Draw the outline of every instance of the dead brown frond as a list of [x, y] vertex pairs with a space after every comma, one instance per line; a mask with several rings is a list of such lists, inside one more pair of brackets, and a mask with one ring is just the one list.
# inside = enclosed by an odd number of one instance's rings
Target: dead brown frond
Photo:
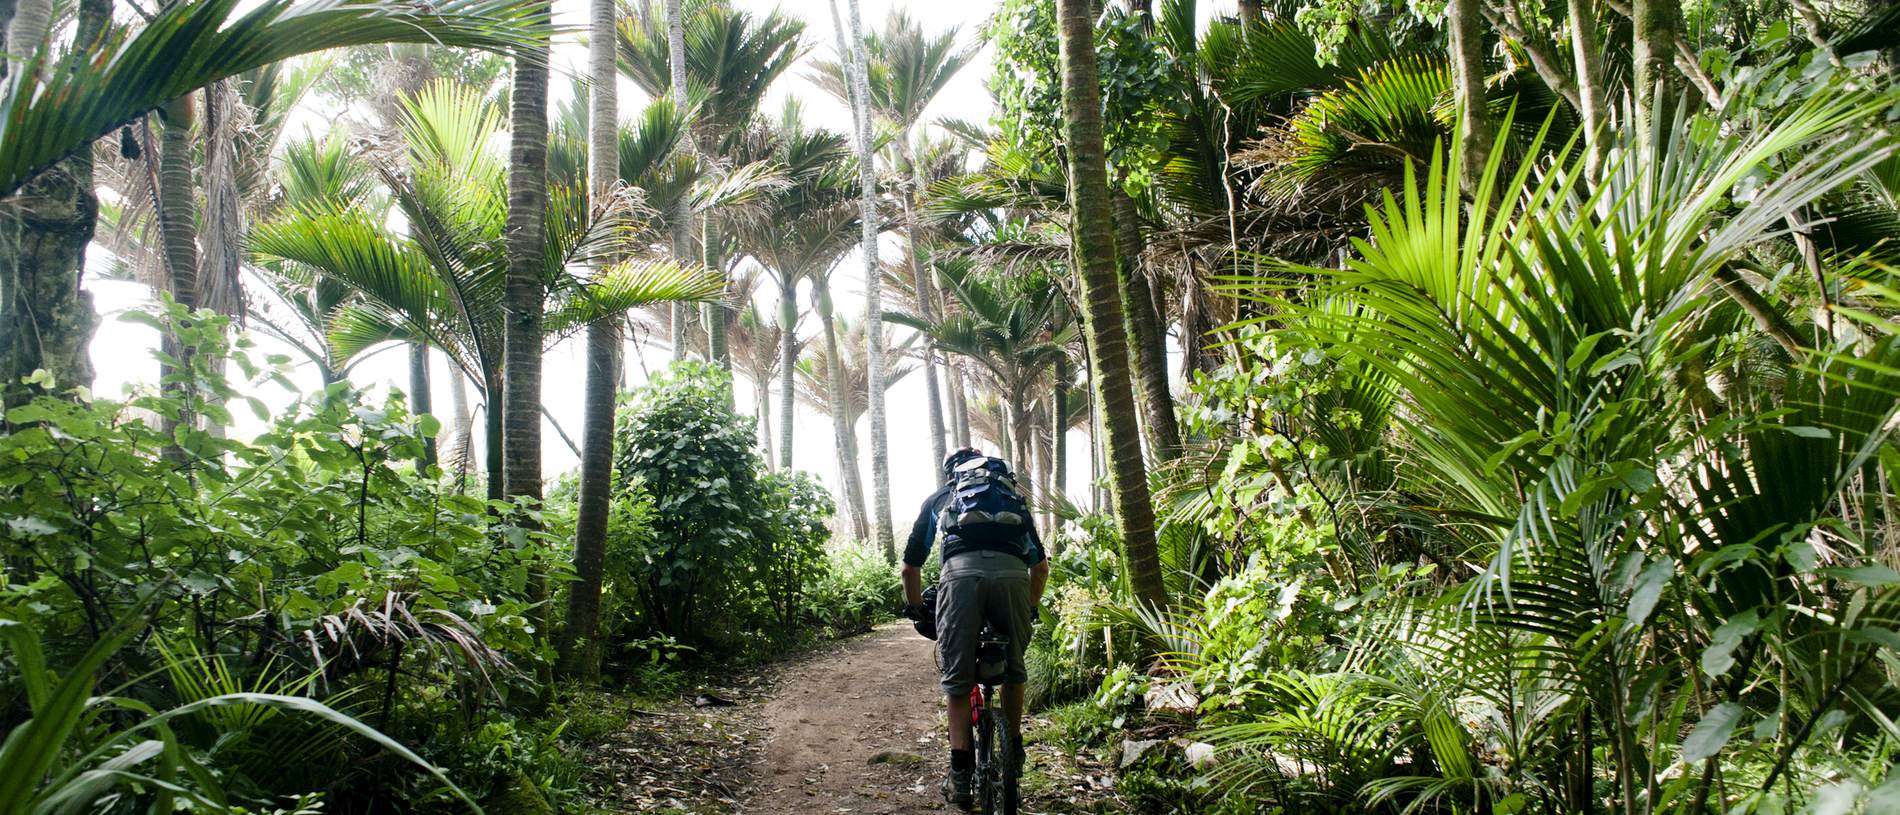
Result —
[[523, 675], [507, 657], [486, 644], [479, 630], [465, 619], [446, 609], [411, 610], [412, 593], [387, 591], [378, 607], [363, 596], [341, 611], [320, 616], [301, 636], [316, 663], [319, 679], [327, 684], [333, 676], [347, 675], [365, 666], [364, 656], [398, 646], [417, 646], [433, 657], [458, 664], [480, 691], [493, 692], [495, 673]]

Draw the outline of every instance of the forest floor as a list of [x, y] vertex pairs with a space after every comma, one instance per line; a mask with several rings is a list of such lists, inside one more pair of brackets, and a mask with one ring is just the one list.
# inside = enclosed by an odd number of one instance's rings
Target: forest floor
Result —
[[[941, 695], [930, 643], [902, 622], [857, 637], [828, 643], [696, 691], [733, 703], [729, 706], [694, 707], [690, 698], [644, 710], [608, 695], [597, 704], [626, 709], [627, 725], [583, 746], [581, 760], [589, 769], [582, 795], [596, 813], [658, 812], [703, 815], [790, 815], [794, 813], [849, 815], [912, 815], [956, 812], [943, 802], [938, 787], [947, 758]], [[1038, 737], [1050, 724], [1033, 717], [1026, 723], [1025, 813], [1121, 812], [1108, 771], [1090, 758], [1061, 754]]]

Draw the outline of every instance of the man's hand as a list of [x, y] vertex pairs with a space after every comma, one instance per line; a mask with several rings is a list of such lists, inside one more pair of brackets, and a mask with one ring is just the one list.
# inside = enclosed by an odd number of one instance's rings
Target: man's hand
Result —
[[906, 618], [914, 622], [920, 621], [924, 619], [924, 606], [920, 603], [908, 603], [903, 606], [900, 613]]

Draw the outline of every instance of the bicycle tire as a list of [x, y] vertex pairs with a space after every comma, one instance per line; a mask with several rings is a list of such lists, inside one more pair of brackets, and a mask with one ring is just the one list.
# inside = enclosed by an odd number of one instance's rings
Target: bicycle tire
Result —
[[999, 794], [1001, 800], [1000, 815], [1019, 815], [1021, 803], [1020, 776], [1022, 768], [1011, 755], [1003, 760]]
[[978, 716], [976, 740], [977, 744], [976, 807], [974, 811], [989, 815], [996, 815], [999, 809], [1001, 788], [1002, 766], [997, 754], [998, 741], [1000, 736], [998, 718], [995, 711], [986, 706]]

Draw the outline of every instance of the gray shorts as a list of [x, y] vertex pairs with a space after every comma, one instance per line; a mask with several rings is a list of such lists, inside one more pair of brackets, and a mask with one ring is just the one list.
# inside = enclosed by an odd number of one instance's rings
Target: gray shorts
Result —
[[942, 689], [949, 695], [968, 695], [975, 684], [978, 637], [987, 621], [1009, 636], [1008, 659], [1003, 682], [1018, 685], [1028, 680], [1024, 655], [1035, 621], [1029, 570], [1022, 560], [1010, 554], [993, 551], [975, 551], [958, 554], [943, 563], [939, 583], [936, 617], [942, 670]]

